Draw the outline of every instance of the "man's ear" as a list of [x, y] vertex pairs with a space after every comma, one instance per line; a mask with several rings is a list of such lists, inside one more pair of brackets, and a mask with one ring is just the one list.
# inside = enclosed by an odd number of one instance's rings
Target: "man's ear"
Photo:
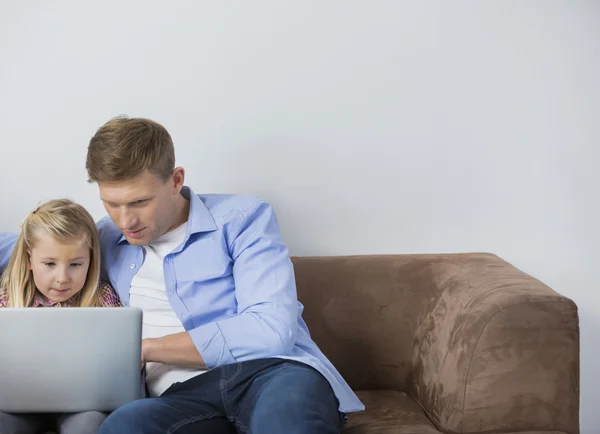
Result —
[[184, 184], [185, 178], [185, 169], [182, 167], [177, 167], [173, 170], [172, 181], [173, 185], [174, 193], [179, 194], [180, 191]]

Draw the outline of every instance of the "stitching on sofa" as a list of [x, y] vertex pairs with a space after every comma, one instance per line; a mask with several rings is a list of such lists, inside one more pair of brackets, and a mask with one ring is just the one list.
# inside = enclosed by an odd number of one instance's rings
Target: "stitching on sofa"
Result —
[[406, 394], [413, 399], [419, 406], [423, 411], [426, 417], [428, 418], [438, 431], [442, 432], [442, 429], [441, 425], [438, 420], [433, 417], [430, 413], [422, 404], [416, 397], [409, 393]]
[[[441, 423], [439, 418], [435, 418], [431, 412], [427, 410], [417, 398], [413, 396], [413, 398], [423, 410], [425, 414], [428, 418], [436, 427], [441, 432]], [[458, 269], [462, 268], [457, 263], [453, 261], [453, 257], [445, 260], [439, 261], [454, 266]], [[417, 354], [420, 356], [422, 352], [423, 340], [421, 340], [418, 345], [418, 349]], [[468, 267], [468, 272], [471, 272], [475, 268], [482, 265], [478, 263], [472, 265]], [[466, 307], [466, 304], [461, 307], [458, 313], [459, 316]], [[443, 361], [444, 363], [447, 358], [449, 351], [449, 347], [444, 356]], [[451, 274], [443, 281], [445, 282], [449, 280], [453, 279], [453, 275]], [[474, 287], [468, 281], [469, 287]], [[431, 264], [428, 266], [428, 270], [430, 270]], [[436, 266], [439, 262], [435, 262]], [[494, 257], [496, 255], [490, 254]], [[487, 253], [483, 253], [484, 255]], [[462, 432], [462, 426], [461, 429]]]
[[[412, 397], [419, 405], [423, 410], [430, 421], [435, 425], [437, 429], [441, 431], [441, 423], [438, 418], [435, 418], [431, 412], [426, 409], [416, 397]], [[461, 269], [460, 265], [453, 261], [454, 258], [449, 258], [448, 260], [439, 261], [448, 264], [450, 264], [460, 270]], [[481, 266], [479, 262], [468, 267], [467, 273], [472, 271], [475, 268]], [[422, 353], [423, 340], [421, 340], [418, 345], [418, 349], [417, 354], [420, 356]], [[448, 347], [443, 359], [443, 364], [447, 358], [449, 351]], [[466, 307], [466, 304], [461, 307], [458, 313], [459, 316]], [[449, 280], [453, 279], [453, 275], [451, 274], [443, 281], [445, 282]], [[474, 287], [468, 281], [469, 287]], [[430, 270], [431, 264], [428, 266], [428, 270]], [[439, 262], [434, 263], [437, 265]]]
[[[465, 379], [465, 386], [463, 396], [463, 406], [461, 413], [460, 432], [464, 434], [464, 418], [466, 399], [467, 387], [471, 371], [472, 363], [482, 336], [490, 323], [499, 313], [516, 306], [531, 304], [532, 305], [544, 303], [556, 303], [572, 305], [574, 304], [569, 300], [559, 299], [561, 300], [555, 300], [525, 301], [511, 304], [506, 306], [500, 307], [498, 309], [488, 320], [483, 327], [481, 332], [478, 337], [472, 353], [467, 372], [467, 375]], [[492, 431], [480, 432], [483, 433], [492, 433]], [[476, 433], [469, 433], [472, 434], [478, 434]], [[501, 431], [496, 433], [502, 433]]]

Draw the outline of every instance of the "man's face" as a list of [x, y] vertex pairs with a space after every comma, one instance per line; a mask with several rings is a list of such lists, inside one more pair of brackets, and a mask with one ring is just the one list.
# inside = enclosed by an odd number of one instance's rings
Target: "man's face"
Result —
[[129, 243], [133, 245], [147, 245], [172, 229], [177, 225], [180, 218], [176, 211], [176, 205], [183, 183], [184, 173], [182, 168], [176, 168], [170, 178], [164, 181], [147, 171], [136, 177], [126, 181], [98, 183], [101, 198], [105, 208], [112, 220], [124, 235]]

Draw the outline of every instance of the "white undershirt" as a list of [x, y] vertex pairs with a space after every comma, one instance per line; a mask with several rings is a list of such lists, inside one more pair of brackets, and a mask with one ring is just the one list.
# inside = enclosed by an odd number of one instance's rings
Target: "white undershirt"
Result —
[[[143, 309], [143, 319], [142, 338], [155, 338], [186, 331], [169, 302], [167, 296], [164, 275], [163, 261], [165, 256], [170, 253], [183, 242], [185, 236], [187, 224], [184, 224], [165, 234], [148, 246], [144, 246], [145, 254], [144, 262], [132, 281], [130, 289], [130, 305]], [[190, 369], [159, 363], [147, 363], [146, 368], [146, 382], [150, 396], [154, 397], [159, 396], [175, 382], [183, 382], [207, 371], [206, 370]]]

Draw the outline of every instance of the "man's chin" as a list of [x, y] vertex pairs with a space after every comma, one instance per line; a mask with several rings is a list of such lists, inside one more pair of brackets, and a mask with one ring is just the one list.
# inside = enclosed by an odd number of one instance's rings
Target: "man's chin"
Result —
[[150, 242], [149, 237], [146, 236], [142, 237], [131, 237], [127, 235], [125, 235], [126, 240], [127, 240], [130, 245], [141, 246], [145, 246], [149, 244]]

